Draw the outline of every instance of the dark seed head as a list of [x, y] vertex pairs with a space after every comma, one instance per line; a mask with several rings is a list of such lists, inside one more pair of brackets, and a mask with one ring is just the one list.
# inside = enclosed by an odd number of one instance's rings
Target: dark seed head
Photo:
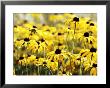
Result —
[[24, 41], [29, 42], [30, 41], [29, 38], [25, 38]]
[[53, 36], [55, 33], [52, 33]]
[[91, 47], [90, 52], [96, 52], [98, 50], [96, 48], [92, 48]]
[[37, 31], [34, 29], [30, 29], [32, 30], [30, 31], [35, 33]]
[[94, 23], [90, 23], [90, 26], [94, 26]]
[[60, 54], [61, 52], [61, 50], [60, 49], [56, 49], [55, 54]]
[[75, 17], [74, 16], [73, 21], [79, 22], [79, 18]]
[[63, 74], [66, 74], [65, 70], [64, 72], [63, 70]]
[[46, 24], [42, 24], [42, 26], [46, 26]]
[[18, 26], [14, 25], [15, 28], [18, 28], [16, 27]]
[[86, 24], [89, 24], [89, 22], [86, 22]]
[[40, 58], [36, 56], [36, 59]]
[[41, 38], [41, 42], [44, 42], [46, 40], [42, 39]]
[[91, 40], [90, 43], [91, 44], [93, 44]]
[[59, 43], [58, 42], [58, 46], [61, 46], [63, 44]]
[[77, 60], [81, 60], [81, 58], [77, 58]]
[[20, 57], [19, 60], [25, 59], [24, 58], [24, 57]]
[[32, 36], [32, 33], [29, 34]]
[[36, 41], [38, 45], [41, 44], [37, 41]]
[[58, 13], [54, 13], [54, 15], [58, 15]]
[[24, 23], [27, 23], [29, 21], [25, 20], [24, 19]]
[[58, 33], [58, 35], [63, 35], [60, 33]]
[[70, 27], [67, 28], [70, 29]]
[[28, 58], [29, 57], [32, 55], [28, 54]]
[[49, 32], [50, 30], [49, 29], [45, 30]]
[[54, 60], [51, 60], [51, 62], [54, 62]]
[[43, 62], [43, 64], [48, 64], [45, 62]]
[[35, 26], [33, 26], [33, 28], [38, 28]]
[[92, 63], [94, 64], [91, 66], [96, 67], [97, 67], [97, 64]]
[[84, 35], [85, 37], [89, 37], [89, 33], [87, 32], [85, 32]]

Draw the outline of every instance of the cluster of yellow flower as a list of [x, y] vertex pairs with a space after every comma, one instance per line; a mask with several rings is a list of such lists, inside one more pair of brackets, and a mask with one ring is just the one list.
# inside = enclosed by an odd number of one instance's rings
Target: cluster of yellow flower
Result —
[[21, 20], [19, 19], [14, 26], [14, 71], [14, 75], [97, 75], [97, 26], [95, 22], [89, 17], [79, 17], [74, 14], [70, 13], [58, 14], [59, 13], [51, 14], [37, 14], [33, 13], [34, 14], [31, 14], [32, 18], [34, 21], [33, 22], [26, 20]]

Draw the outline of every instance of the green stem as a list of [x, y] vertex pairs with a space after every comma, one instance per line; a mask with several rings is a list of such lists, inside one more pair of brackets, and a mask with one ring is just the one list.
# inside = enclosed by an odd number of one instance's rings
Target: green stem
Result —
[[78, 74], [82, 75], [82, 62], [80, 61], [81, 62], [80, 69], [80, 73]]
[[39, 64], [38, 66], [38, 76], [39, 74]]

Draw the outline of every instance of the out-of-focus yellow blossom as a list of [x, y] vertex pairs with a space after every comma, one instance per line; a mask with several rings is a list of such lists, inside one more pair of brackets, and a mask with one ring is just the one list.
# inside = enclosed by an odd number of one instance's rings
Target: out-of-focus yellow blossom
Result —
[[59, 14], [55, 13], [57, 14], [53, 14], [49, 15], [49, 21], [51, 22], [55, 22], [53, 23], [58, 22], [62, 22], [64, 19], [63, 15]]
[[31, 14], [33, 18], [36, 22], [41, 22], [44, 18], [43, 19], [43, 14], [39, 13], [35, 14], [37, 13], [33, 13]]
[[63, 14], [65, 19], [71, 19], [75, 17], [77, 15], [69, 13], [65, 13]]

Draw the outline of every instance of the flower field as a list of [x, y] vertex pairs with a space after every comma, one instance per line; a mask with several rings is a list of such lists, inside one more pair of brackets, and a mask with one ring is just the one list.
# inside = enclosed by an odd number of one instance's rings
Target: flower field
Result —
[[79, 13], [80, 15], [72, 13], [33, 13], [17, 14], [18, 13], [14, 14], [14, 25], [13, 30], [14, 34], [14, 38], [13, 43], [14, 41], [13, 47], [14, 45], [13, 52], [13, 75], [59, 75], [61, 76], [66, 75], [70, 76], [79, 75], [97, 75], [97, 24], [96, 20], [97, 19], [92, 16], [83, 16], [83, 15]]

